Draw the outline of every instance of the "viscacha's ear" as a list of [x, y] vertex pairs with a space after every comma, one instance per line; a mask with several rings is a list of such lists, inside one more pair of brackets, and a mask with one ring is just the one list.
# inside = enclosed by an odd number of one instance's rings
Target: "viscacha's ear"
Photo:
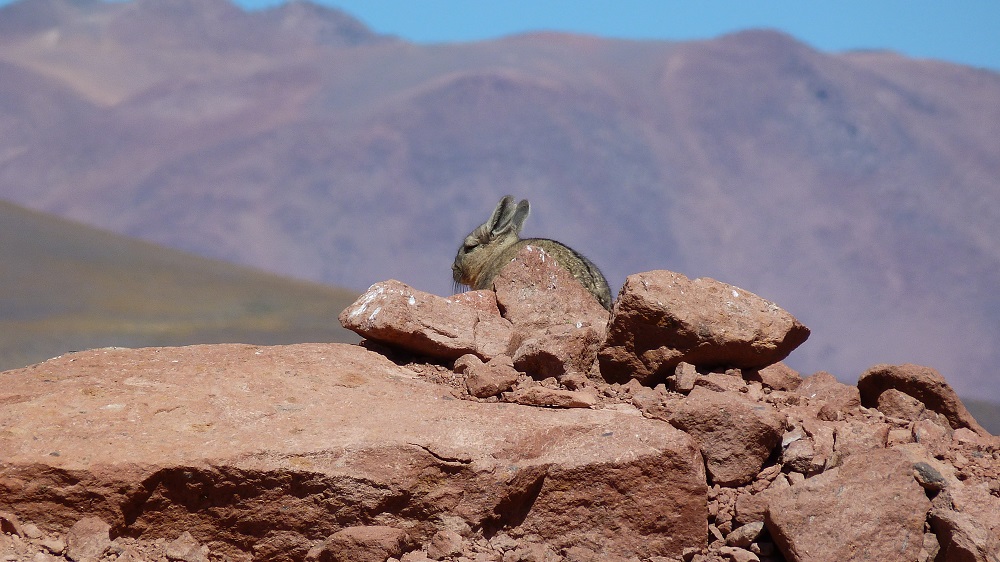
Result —
[[530, 205], [527, 199], [520, 201], [517, 205], [512, 217], [511, 222], [513, 226], [513, 231], [519, 234], [523, 227], [523, 225], [530, 212]]
[[511, 221], [515, 213], [514, 202], [514, 198], [509, 195], [505, 195], [498, 203], [488, 223], [491, 235], [495, 236], [503, 234], [511, 230], [512, 225]]

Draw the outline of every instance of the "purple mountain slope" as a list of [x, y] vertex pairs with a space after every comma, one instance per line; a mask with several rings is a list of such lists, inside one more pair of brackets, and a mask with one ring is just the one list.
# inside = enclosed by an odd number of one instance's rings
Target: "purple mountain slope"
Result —
[[774, 31], [750, 31], [701, 42], [633, 42], [554, 34], [533, 34], [480, 43], [420, 46], [375, 34], [345, 14], [299, 1], [269, 11], [244, 13], [224, 0], [136, 0], [120, 3], [25, 0], [0, 12], [0, 198], [200, 254], [358, 290], [389, 277], [441, 295], [451, 291], [450, 264], [461, 238], [484, 220], [505, 192], [532, 200], [525, 235], [559, 239], [592, 258], [617, 289], [629, 273], [664, 268], [736, 284], [782, 305], [813, 330], [812, 338], [787, 361], [806, 373], [825, 369], [848, 381], [876, 362], [919, 362], [940, 369], [961, 393], [1000, 401], [1000, 295], [1000, 73], [878, 52], [824, 54]]

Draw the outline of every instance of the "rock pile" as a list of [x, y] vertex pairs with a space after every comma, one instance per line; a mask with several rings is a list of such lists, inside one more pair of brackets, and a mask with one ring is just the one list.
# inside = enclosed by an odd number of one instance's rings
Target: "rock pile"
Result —
[[526, 248], [496, 281], [495, 289], [441, 298], [390, 280], [375, 285], [340, 315], [342, 323], [367, 338], [361, 346], [314, 344], [274, 347], [230, 345], [83, 351], [0, 376], [0, 552], [12, 560], [264, 560], [528, 562], [915, 561], [1000, 561], [1000, 441], [979, 427], [937, 372], [914, 365], [877, 365], [849, 387], [823, 371], [804, 378], [780, 361], [808, 336], [808, 330], [781, 308], [739, 288], [664, 271], [630, 276], [610, 316], [581, 286], [537, 249]]

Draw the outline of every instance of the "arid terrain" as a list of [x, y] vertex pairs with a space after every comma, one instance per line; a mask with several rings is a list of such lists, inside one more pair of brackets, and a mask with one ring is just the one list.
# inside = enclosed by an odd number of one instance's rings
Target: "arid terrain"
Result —
[[146, 347], [227, 342], [269, 344], [307, 342], [356, 342], [358, 338], [340, 326], [335, 316], [357, 296], [353, 292], [286, 278], [145, 243], [0, 202], [0, 338], [0, 371], [21, 367], [73, 351], [109, 347]]
[[630, 272], [667, 269], [735, 284], [781, 303], [814, 331], [789, 364], [804, 374], [825, 370], [850, 383], [872, 364], [913, 362], [938, 368], [960, 394], [999, 402], [1000, 280], [1000, 74], [885, 52], [823, 53], [774, 31], [755, 30], [699, 42], [631, 41], [542, 33], [469, 44], [421, 45], [375, 34], [349, 15], [302, 1], [248, 14], [225, 0], [134, 0], [130, 2], [23, 0], [0, 9], [0, 200], [201, 255], [360, 292], [377, 280], [394, 278], [439, 295], [451, 293], [449, 266], [459, 242], [506, 192], [532, 200], [525, 235], [560, 239], [592, 258], [617, 290]]
[[526, 245], [497, 277], [493, 288], [444, 298], [390, 279], [373, 285], [339, 314], [340, 323], [366, 338], [360, 345], [320, 343], [273, 346], [230, 344], [82, 351], [0, 375], [0, 557], [15, 562], [235, 561], [384, 562], [895, 562], [996, 562], [1000, 553], [1000, 438], [983, 430], [938, 371], [918, 364], [873, 365], [851, 386], [822, 371], [804, 377], [780, 361], [794, 356], [811, 331], [781, 306], [736, 286], [662, 270], [630, 274], [611, 313], [543, 249]]

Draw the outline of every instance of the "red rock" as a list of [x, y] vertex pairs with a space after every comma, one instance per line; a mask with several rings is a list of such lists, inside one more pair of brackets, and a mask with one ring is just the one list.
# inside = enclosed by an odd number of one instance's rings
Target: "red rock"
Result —
[[504, 558], [504, 562], [561, 562], [561, 557], [555, 553], [553, 549], [546, 545], [540, 544], [528, 544], [505, 554]]
[[919, 419], [926, 409], [923, 403], [909, 395], [895, 389], [891, 388], [881, 393], [878, 398], [876, 408], [887, 416], [910, 421], [914, 421]]
[[501, 316], [498, 306], [495, 293], [491, 290], [473, 290], [453, 295], [447, 299], [457, 304], [472, 308], [488, 316]]
[[433, 560], [443, 560], [447, 558], [461, 555], [463, 551], [464, 542], [461, 535], [451, 530], [443, 530], [437, 532], [431, 539], [427, 547], [427, 556]]
[[512, 393], [510, 401], [520, 404], [535, 406], [561, 408], [592, 408], [596, 403], [596, 397], [587, 392], [552, 389], [541, 386], [530, 386], [526, 388], [519, 389]]
[[991, 538], [989, 529], [969, 515], [946, 509], [932, 509], [928, 518], [931, 529], [935, 534], [939, 543], [940, 552], [939, 559], [951, 562], [994, 562], [1000, 558], [1000, 543], [995, 535]]
[[912, 464], [900, 452], [885, 450], [850, 457], [840, 466], [771, 495], [765, 520], [766, 526], [782, 553], [789, 562], [815, 561], [820, 562], [870, 561], [891, 562], [914, 561], [923, 543], [924, 523], [931, 504], [914, 478]]
[[[456, 371], [466, 373], [465, 381], [467, 389], [471, 395], [481, 398], [498, 395], [511, 389], [521, 375], [514, 368], [511, 358], [502, 355], [495, 357], [485, 364], [474, 355], [470, 354], [459, 359], [456, 363]], [[463, 362], [460, 366], [458, 362]]]
[[513, 356], [514, 364], [517, 369], [539, 380], [551, 377], [559, 379], [569, 375], [590, 373], [597, 358], [597, 350], [603, 342], [604, 332], [589, 326], [579, 327], [573, 326], [550, 326], [537, 336], [529, 336], [523, 340]]
[[734, 507], [735, 512], [733, 519], [734, 524], [742, 526], [753, 523], [763, 523], [770, 498], [789, 486], [787, 479], [782, 475], [777, 478], [766, 488], [762, 491], [757, 493], [742, 493], [737, 496]]
[[209, 550], [207, 546], [202, 546], [199, 542], [194, 539], [190, 532], [185, 531], [176, 539], [168, 544], [165, 551], [166, 557], [170, 560], [180, 562], [207, 562]]
[[652, 389], [644, 386], [642, 390], [632, 393], [631, 398], [632, 405], [639, 409], [642, 413], [648, 417], [665, 421], [669, 420], [670, 414], [682, 400], [681, 396], [656, 389]]
[[572, 373], [563, 376], [558, 379], [559, 384], [570, 390], [581, 390], [593, 386], [590, 380], [585, 375], [578, 373]]
[[578, 544], [608, 555], [679, 557], [683, 549], [704, 547], [707, 509], [704, 467], [693, 438], [663, 423], [613, 409], [562, 410], [451, 399], [450, 388], [416, 378], [413, 371], [363, 347], [335, 344], [276, 346], [221, 345], [141, 349], [106, 349], [70, 354], [30, 368], [0, 374], [0, 471], [0, 508], [55, 533], [68, 521], [97, 516], [114, 526], [116, 533], [171, 540], [188, 530], [211, 547], [213, 556], [240, 559], [281, 546], [305, 554], [316, 540], [352, 527], [378, 524], [406, 530], [416, 545], [428, 542], [448, 518], [462, 520], [470, 529], [513, 529], [559, 549]]
[[[937, 534], [941, 550], [949, 555], [948, 560], [969, 560], [995, 562], [1000, 558], [1000, 499], [997, 495], [999, 486], [996, 480], [976, 483], [970, 481], [962, 482], [946, 474], [943, 478], [947, 482], [946, 493], [951, 505], [946, 507], [936, 506], [931, 512], [929, 519], [932, 530]], [[946, 465], [942, 471], [946, 471], [950, 467]]]
[[695, 386], [701, 386], [716, 392], [731, 392], [740, 393], [745, 392], [747, 385], [737, 369], [730, 373], [709, 373], [702, 375], [698, 375], [695, 379]]
[[564, 552], [565, 562], [602, 562], [602, 558], [591, 550], [583, 547], [574, 546], [569, 548]]
[[894, 429], [890, 429], [887, 440], [887, 446], [891, 448], [903, 444], [912, 443], [913, 441], [912, 430], [905, 428], [898, 428]]
[[[671, 455], [658, 455], [656, 462], [633, 462], [619, 468], [597, 465], [590, 460], [595, 456], [606, 457], [604, 439], [614, 439], [618, 434], [618, 429], [609, 426], [599, 439], [590, 439], [571, 446], [559, 446], [551, 458], [558, 463], [548, 471], [533, 507], [522, 525], [522, 531], [552, 538], [547, 543], [558, 548], [573, 546], [587, 547], [605, 558], [611, 556], [648, 558], [656, 555], [679, 558], [685, 548], [703, 548], [707, 531], [707, 513], [705, 476], [700, 454], [691, 438], [663, 423], [649, 422], [659, 425], [669, 441], [681, 438], [683, 445], [672, 449]], [[629, 454], [639, 459], [647, 458], [653, 451], [637, 442]], [[644, 541], [635, 541], [626, 549], [622, 543], [629, 536], [645, 537]], [[590, 529], [588, 533], [573, 532], [585, 518]], [[678, 498], [697, 498], [696, 503]], [[594, 498], [601, 498], [599, 506], [595, 506]], [[682, 537], [697, 537], [696, 542]], [[663, 494], [665, 488], [671, 490], [671, 494]], [[697, 476], [690, 473], [692, 469], [698, 472]]]
[[[814, 401], [823, 401], [832, 411], [846, 414], [858, 408], [861, 404], [859, 391], [856, 387], [840, 383], [831, 373], [820, 371], [804, 379], [800, 385], [796, 388], [795, 393]], [[833, 416], [828, 415], [823, 418], [832, 420]]]
[[[290, 531], [273, 530], [252, 545], [253, 555], [252, 560], [269, 560], [277, 562], [296, 562], [302, 560], [316, 559], [322, 552], [325, 543], [321, 543], [310, 549], [310, 544], [302, 541], [302, 537], [299, 533]], [[220, 558], [213, 556], [209, 559], [214, 562]], [[137, 557], [141, 561], [144, 557]]]
[[[760, 528], [765, 524], [788, 560], [987, 560], [1000, 546], [999, 441], [952, 423], [913, 394], [894, 385], [875, 394], [881, 414], [859, 408], [861, 393], [822, 371], [804, 380], [783, 364], [753, 368], [679, 362], [666, 382], [675, 393], [640, 376], [610, 384], [596, 376], [594, 356], [608, 316], [576, 282], [534, 250], [516, 259], [493, 291], [476, 291], [442, 299], [391, 281], [378, 285], [341, 315], [370, 331], [383, 345], [217, 346], [131, 350], [106, 349], [70, 355], [0, 377], [0, 525], [0, 555], [19, 559], [63, 554], [65, 525], [79, 519], [70, 554], [96, 560], [105, 551], [124, 560], [148, 558], [187, 562], [217, 559], [422, 561], [503, 557], [504, 561], [774, 560], [775, 546]], [[702, 304], [699, 342], [729, 352], [724, 336], [771, 317], [729, 301], [720, 313], [718, 283], [710, 280], [689, 281], [684, 296]], [[419, 357], [403, 366], [407, 353], [374, 353], [389, 346], [453, 361], [453, 369]], [[639, 361], [651, 366], [677, 350], [648, 347]], [[93, 555], [83, 552], [87, 540], [98, 542]], [[679, 314], [656, 318], [697, 317], [682, 307]], [[122, 536], [112, 543], [107, 522]]]
[[483, 297], [475, 300], [471, 297], [448, 299], [414, 289], [398, 281], [390, 280], [373, 285], [349, 307], [341, 313], [339, 319], [342, 325], [364, 337], [389, 345], [427, 356], [452, 360], [471, 352], [487, 360], [507, 350], [511, 334], [509, 324], [498, 316], [493, 316]]
[[725, 557], [726, 560], [732, 562], [759, 562], [760, 560], [758, 556], [748, 550], [741, 548], [729, 546], [724, 546], [719, 549], [720, 554]]
[[1000, 530], [1000, 485], [1000, 481], [995, 480], [991, 482], [981, 482], [977, 483], [967, 482], [960, 486], [953, 486], [948, 490], [955, 509], [973, 516], [989, 528]]
[[889, 426], [883, 423], [867, 423], [856, 420], [850, 420], [837, 425], [835, 437], [835, 452], [844, 457], [856, 454], [866, 454], [870, 451], [886, 448]]
[[760, 535], [764, 527], [763, 520], [743, 525], [738, 528], [733, 530], [726, 538], [726, 545], [747, 549]]
[[954, 429], [968, 428], [981, 435], [990, 435], [987, 431], [979, 425], [940, 373], [932, 368], [912, 364], [896, 365], [879, 364], [869, 369], [859, 377], [858, 385], [863, 405], [870, 408], [877, 407], [880, 394], [891, 388], [907, 394], [923, 403], [925, 407], [944, 415]]
[[918, 555], [918, 560], [922, 562], [932, 562], [936, 560], [940, 551], [940, 546], [937, 540], [937, 536], [929, 531], [924, 534], [924, 539], [922, 548]]
[[21, 523], [17, 516], [12, 513], [0, 511], [0, 532], [20, 536], [24, 536]]
[[836, 424], [815, 419], [808, 418], [796, 423], [796, 427], [784, 435], [782, 441], [787, 447], [782, 456], [782, 461], [788, 469], [808, 475], [813, 475], [823, 470], [828, 464], [834, 453], [836, 435], [835, 430]]
[[799, 373], [782, 362], [779, 362], [761, 369], [749, 371], [746, 376], [747, 380], [759, 382], [764, 386], [776, 390], [793, 391], [801, 385], [803, 379]]
[[949, 448], [952, 438], [953, 431], [946, 419], [944, 424], [925, 419], [914, 422], [912, 430], [914, 441], [925, 446], [935, 455], [943, 455], [945, 451]]
[[818, 458], [814, 450], [812, 440], [807, 438], [803, 438], [792, 442], [784, 449], [781, 459], [782, 464], [789, 470], [809, 475], [820, 472], [824, 467], [823, 459]]
[[470, 291], [451, 296], [446, 300], [473, 308], [477, 311], [478, 320], [474, 328], [474, 337], [479, 355], [487, 360], [510, 352], [512, 329], [510, 322], [501, 317], [496, 298], [496, 294], [490, 290], [481, 290], [477, 291]]
[[718, 393], [698, 386], [666, 416], [670, 424], [692, 435], [698, 443], [705, 458], [707, 470], [712, 483], [728, 486], [736, 486], [748, 483], [759, 473], [764, 463], [781, 440], [783, 425], [783, 418], [768, 407], [749, 401], [733, 393]]
[[482, 368], [485, 364], [479, 357], [473, 354], [466, 354], [456, 359], [453, 365], [453, 370], [455, 373], [467, 375], [476, 369]]
[[78, 521], [68, 530], [66, 556], [75, 562], [88, 562], [95, 561], [101, 558], [111, 545], [110, 532], [110, 525], [98, 517], [84, 517]]
[[542, 249], [526, 245], [494, 281], [497, 301], [504, 318], [512, 324], [516, 349], [511, 354], [518, 369], [538, 379], [562, 376], [575, 373], [589, 374], [596, 361], [597, 353], [605, 338], [609, 314], [597, 300], [564, 268], [548, 257]]
[[[405, 554], [400, 558], [400, 562], [429, 562], [431, 559], [427, 556], [425, 552], [421, 551], [412, 551]], [[392, 562], [392, 559], [388, 559], [390, 560], [386, 562]]]
[[615, 304], [606, 343], [599, 356], [602, 374], [610, 380], [619, 381], [635, 378], [651, 386], [663, 381], [681, 361], [703, 367], [728, 367], [759, 369], [782, 360], [808, 337], [810, 331], [778, 306], [742, 289], [707, 278], [691, 280], [681, 274], [668, 271], [653, 271], [629, 276]]
[[683, 394], [688, 394], [694, 387], [698, 379], [699, 375], [695, 366], [689, 363], [681, 362], [677, 366], [673, 375], [668, 378], [668, 386], [670, 389]]
[[51, 554], [56, 555], [60, 555], [64, 553], [66, 549], [66, 541], [61, 537], [34, 537], [39, 539], [37, 543]]
[[400, 556], [406, 551], [409, 540], [407, 533], [401, 529], [385, 526], [356, 526], [343, 529], [329, 536], [320, 549], [314, 551], [310, 557], [319, 562], [384, 562], [387, 558]]
[[497, 301], [503, 317], [510, 321], [520, 333], [536, 332], [550, 326], [590, 326], [603, 332], [609, 320], [609, 313], [565, 268], [559, 265], [540, 248], [528, 245], [522, 248], [513, 260], [498, 275], [494, 281]]

